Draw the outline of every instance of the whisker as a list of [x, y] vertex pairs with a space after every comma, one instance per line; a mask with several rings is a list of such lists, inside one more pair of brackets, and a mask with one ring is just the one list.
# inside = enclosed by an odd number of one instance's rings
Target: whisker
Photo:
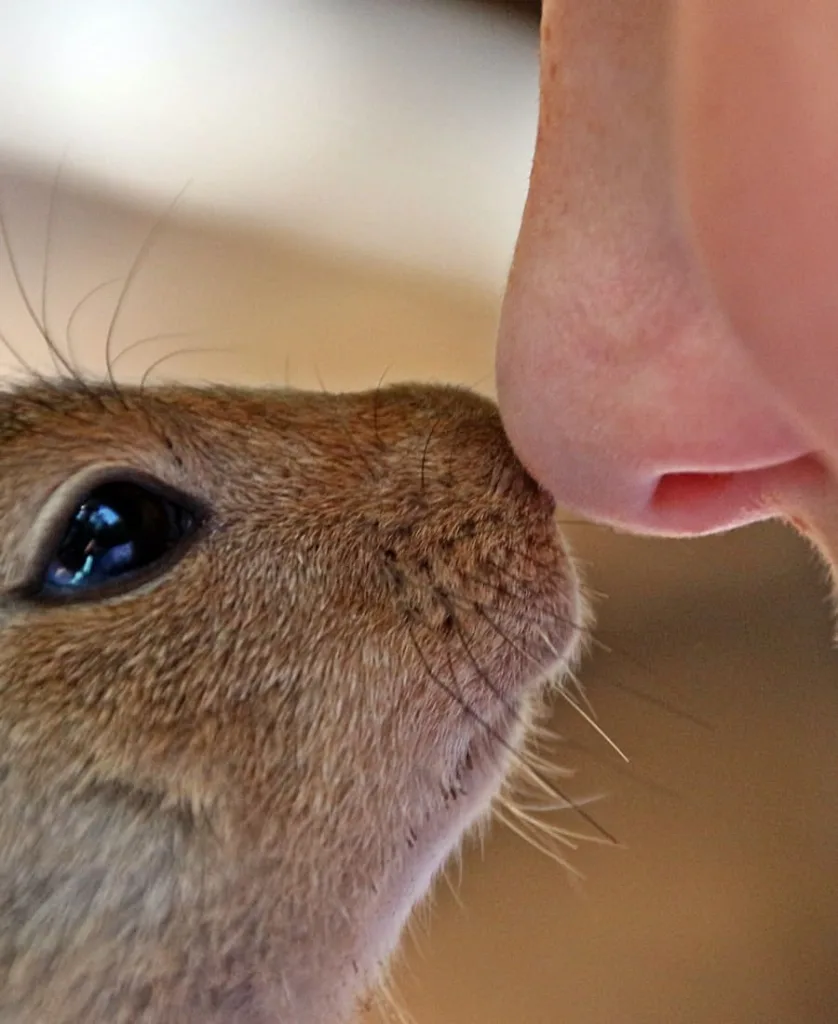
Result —
[[31, 321], [38, 331], [48, 350], [58, 373], [63, 369], [70, 378], [86, 388], [85, 382], [61, 351], [39, 318], [25, 285], [20, 267], [12, 246], [2, 202], [0, 205], [0, 235], [19, 296]]
[[105, 359], [107, 376], [112, 390], [117, 398], [122, 399], [121, 393], [114, 377], [111, 353], [114, 337], [131, 287], [140, 269], [158, 234], [176, 208], [191, 183], [187, 182], [153, 224], [143, 240], [123, 280], [123, 285], [114, 307], [105, 338]]
[[[476, 674], [503, 706], [506, 711], [521, 725], [526, 725], [531, 732], [535, 730], [521, 718], [520, 712], [516, 707], [512, 706], [492, 681], [485, 669], [478, 662], [463, 632], [456, 614], [453, 609], [448, 612], [452, 617], [459, 640]], [[526, 750], [524, 754], [530, 769], [546, 774], [554, 774], [560, 777], [567, 777], [573, 773], [562, 769], [558, 766], [541, 758], [530, 750]], [[594, 728], [621, 754], [620, 748], [615, 745], [603, 731], [594, 724]], [[568, 798], [561, 796], [563, 802], [568, 802]], [[449, 661], [449, 667], [453, 676], [453, 668]], [[572, 807], [578, 806], [571, 802]], [[627, 762], [629, 759], [622, 755]], [[517, 755], [522, 756], [519, 750]], [[506, 639], [501, 633], [502, 639]]]
[[599, 845], [613, 845], [601, 837], [567, 829], [555, 823], [548, 822], [525, 811], [519, 803], [505, 796], [502, 800], [504, 809], [522, 822], [552, 838], [556, 841], [573, 849], [578, 849], [578, 843], [593, 843]]
[[69, 359], [74, 365], [76, 364], [74, 340], [73, 333], [77, 316], [79, 315], [81, 311], [92, 298], [107, 287], [117, 283], [119, 279], [109, 279], [98, 284], [89, 290], [75, 305], [68, 318], [65, 330], [65, 342]]
[[449, 870], [452, 865], [453, 861], [445, 865], [442, 871], [442, 875], [452, 898], [460, 910], [465, 910], [465, 905], [463, 902], [459, 889], [462, 885], [463, 871], [463, 864], [462, 857], [458, 856], [456, 859], [458, 870], [458, 879], [456, 884], [452, 881], [449, 874]]
[[[141, 394], [146, 387], [149, 377], [153, 371], [166, 362], [183, 355], [206, 354], [219, 354], [225, 350], [214, 347], [200, 347], [192, 349], [183, 349], [175, 350], [164, 355], [157, 359], [148, 366], [143, 374], [139, 386], [139, 390]], [[121, 391], [120, 398], [122, 398]]]
[[461, 693], [455, 691], [438, 677], [429, 664], [421, 647], [416, 638], [410, 619], [406, 615], [406, 622], [408, 634], [428, 676], [435, 684], [467, 714], [478, 722], [492, 737], [505, 746], [507, 745], [503, 737], [471, 707]]
[[557, 688], [560, 695], [571, 707], [611, 748], [626, 764], [630, 763], [630, 758], [586, 710], [571, 697], [566, 688], [559, 686]]
[[[477, 602], [473, 602], [471, 606], [474, 611], [514, 650], [527, 660], [537, 667], [539, 671], [545, 671], [545, 667], [542, 662], [509, 636], [492, 620], [481, 603]], [[551, 651], [555, 654], [555, 648], [551, 644]]]
[[[708, 731], [715, 731], [712, 723], [664, 699], [639, 688], [607, 677], [604, 682], [609, 686], [627, 693], [675, 717], [692, 723]], [[626, 648], [611, 646], [600, 638], [603, 631], [581, 622], [576, 622], [567, 616], [561, 620], [586, 636], [592, 645], [605, 653], [616, 656], [635, 666], [649, 676], [653, 675], [651, 667], [634, 656]], [[486, 562], [495, 572], [517, 584], [522, 584], [511, 572], [487, 557]], [[504, 597], [504, 592], [493, 580], [474, 574], [472, 578], [483, 584], [496, 587], [499, 594]], [[527, 588], [522, 585], [520, 589], [506, 592], [513, 599], [527, 598]], [[577, 685], [577, 691], [582, 697], [584, 692], [581, 687]], [[525, 553], [516, 551], [517, 556]], [[550, 567], [544, 565], [545, 571]]]
[[[456, 609], [452, 603], [451, 596], [435, 590], [434, 595], [441, 601], [449, 613], [458, 638], [478, 678], [485, 683], [494, 696], [499, 700], [506, 711], [522, 724], [519, 713], [493, 682], [484, 668], [480, 666], [464, 634]], [[578, 714], [627, 764], [630, 760], [617, 743], [597, 722], [593, 713], [589, 714], [576, 702], [565, 687], [558, 684], [557, 688], [560, 694]], [[476, 611], [496, 634], [509, 646], [531, 662], [540, 672], [544, 672], [545, 668], [537, 657], [511, 639], [490, 617], [483, 605], [475, 603], [469, 605], [469, 610]], [[541, 633], [548, 648], [560, 663], [561, 657], [555, 647], [546, 635]], [[576, 677], [567, 666], [562, 666], [562, 670], [569, 673], [583, 693], [581, 685]]]
[[523, 723], [517, 706], [509, 701], [508, 699], [492, 681], [485, 669], [479, 664], [465, 636], [455, 609], [445, 594], [437, 594], [451, 617], [455, 631], [468, 659], [477, 675], [503, 707], [505, 711], [514, 717], [516, 721]]
[[583, 834], [576, 835], [565, 832], [559, 828], [554, 829], [549, 824], [534, 817], [521, 810], [509, 799], [501, 797], [497, 799], [505, 814], [509, 814], [518, 821], [522, 828], [529, 827], [535, 832], [539, 832], [561, 845], [575, 851], [579, 849], [579, 843], [586, 838]]
[[526, 600], [530, 595], [530, 590], [525, 583], [508, 570], [486, 557], [486, 564], [516, 587], [514, 590], [502, 588], [497, 581], [485, 576], [472, 573], [472, 578], [477, 582], [494, 588], [499, 595], [511, 598], [515, 600]]
[[5, 334], [0, 331], [0, 343], [2, 343], [10, 354], [19, 364], [22, 370], [40, 383], [48, 384], [47, 379], [29, 363], [26, 360], [17, 348], [10, 342]]
[[642, 671], [645, 675], [651, 675], [652, 671], [649, 665], [641, 661], [638, 657], [623, 649], [616, 649], [605, 642], [600, 637], [606, 633], [605, 629], [598, 630], [599, 636], [594, 642], [597, 648], [608, 654], [619, 654], [619, 656]]
[[[514, 600], [528, 600], [531, 596], [531, 590], [508, 570], [488, 559], [484, 559], [495, 571], [521, 587], [515, 591], [503, 589], [496, 581], [484, 576], [472, 572], [469, 579], [480, 584], [493, 588], [496, 594], [502, 597], [508, 597]], [[593, 640], [594, 628], [586, 622], [575, 620], [568, 616], [556, 615], [557, 619], [588, 638]]]
[[[121, 349], [115, 356], [112, 361], [112, 367], [116, 367], [120, 360], [126, 356], [131, 352], [147, 344], [165, 339], [172, 340], [181, 338], [194, 337], [194, 332], [180, 331], [175, 332], [162, 332], [152, 335], [148, 335], [135, 340]], [[191, 350], [180, 350], [182, 354]]]
[[379, 411], [379, 400], [384, 380], [391, 367], [387, 366], [381, 375], [374, 391], [373, 402], [373, 417], [374, 433], [379, 447], [383, 450], [384, 446], [380, 435], [378, 415]]
[[[565, 780], [573, 778], [577, 774], [575, 770], [537, 753], [528, 745], [526, 752], [527, 762], [545, 778], [552, 776]], [[557, 741], [558, 737], [552, 735], [550, 740]]]
[[314, 370], [315, 376], [323, 394], [328, 395], [330, 394], [329, 390], [326, 385], [321, 373], [319, 365], [315, 365]]
[[[579, 700], [593, 720], [598, 721], [598, 716], [583, 684], [577, 673], [568, 665], [564, 663], [562, 679], [557, 681], [560, 688], [567, 692], [569, 679]], [[544, 631], [539, 628], [538, 632], [545, 644], [558, 660], [561, 656]]]
[[433, 422], [429, 430], [424, 443], [421, 460], [420, 469], [420, 483], [421, 493], [424, 494], [426, 490], [426, 465], [430, 442], [435, 431], [440, 421], [437, 417]]
[[[486, 671], [479, 663], [465, 635], [455, 609], [449, 600], [447, 595], [436, 592], [450, 616], [459, 640], [476, 674], [509, 714], [521, 724], [525, 724], [516, 706], [510, 703], [491, 679]], [[618, 746], [595, 721], [592, 716], [587, 715], [583, 709], [576, 704], [562, 687], [558, 686], [560, 693], [587, 723], [628, 763], [629, 759]], [[543, 671], [543, 667], [537, 659], [518, 646], [483, 613], [483, 617], [505, 643], [512, 646], [529, 660], [538, 666], [539, 670]], [[559, 661], [559, 656], [553, 645], [548, 642], [548, 645]], [[482, 612], [482, 606], [476, 606], [474, 610]], [[545, 765], [550, 763], [545, 761]]]
[[514, 746], [476, 711], [462, 696], [454, 692], [433, 670], [415, 636], [409, 616], [406, 616], [408, 635], [430, 679], [485, 730], [490, 737], [507, 751], [531, 781], [554, 798], [568, 801], [574, 807], [574, 812], [584, 820], [601, 835], [617, 846], [617, 840], [587, 812], [573, 801], [554, 784], [542, 777], [539, 773], [527, 760], [525, 754]]
[[612, 760], [606, 760], [584, 743], [572, 738], [565, 738], [561, 741], [567, 749], [576, 751], [603, 767], [631, 781], [681, 803], [684, 799], [683, 794], [657, 781], [639, 773], [636, 769]]
[[[340, 420], [341, 426], [353, 449], [364, 464], [371, 479], [375, 480], [378, 474], [374, 465], [366, 454], [362, 450], [357, 439], [352, 432], [345, 416], [345, 412], [342, 407], [336, 407], [336, 411]], [[330, 394], [327, 388], [320, 373], [319, 368], [315, 368], [315, 373], [322, 391], [326, 395]]]
[[578, 675], [563, 657], [543, 628], [539, 627], [535, 630], [547, 648], [552, 654], [556, 661], [562, 663], [562, 679], [557, 681], [557, 687], [567, 692], [567, 679], [572, 683], [580, 701], [584, 706], [588, 714], [595, 721], [599, 721], [594, 707]]
[[584, 881], [585, 877], [582, 872], [571, 864], [561, 852], [533, 835], [518, 823], [513, 816], [505, 814], [502, 809], [495, 807], [493, 811], [493, 816], [531, 847], [549, 858], [579, 880]]
[[[47, 390], [54, 389], [55, 385], [54, 381], [48, 378], [29, 364], [3, 333], [0, 331], [0, 342], [19, 364], [24, 373], [30, 378], [30, 382], [35, 381]], [[27, 397], [28, 402], [36, 405], [47, 413], [54, 413], [54, 406], [37, 392], [33, 391]], [[74, 419], [79, 419], [78, 413], [68, 410], [65, 414]], [[101, 405], [101, 399], [91, 390], [91, 394]], [[82, 385], [84, 390], [90, 390], [86, 385]], [[0, 384], [0, 391], [4, 390]]]
[[397, 1024], [416, 1024], [415, 1018], [406, 1009], [402, 1004], [402, 1000], [390, 975], [381, 979], [377, 988], [379, 1008], [381, 1013]]
[[[41, 316], [40, 321], [43, 326], [43, 333], [49, 337], [50, 333], [48, 322], [48, 285], [52, 251], [53, 223], [55, 208], [55, 202], [63, 170], [65, 156], [63, 156], [57, 168], [50, 192], [47, 215], [45, 245], [42, 276], [41, 295]], [[56, 371], [60, 373], [60, 368], [52, 355]]]
[[[630, 759], [619, 746], [605, 731], [597, 722], [594, 714], [588, 712], [572, 698], [565, 686], [559, 684], [556, 688], [563, 698], [583, 719], [625, 762], [629, 763]], [[473, 608], [501, 638], [515, 650], [537, 667], [542, 672], [545, 668], [539, 660], [510, 638], [489, 616], [482, 605], [476, 603]], [[559, 662], [563, 659], [559, 653], [543, 632], [539, 630], [546, 644]], [[578, 680], [567, 666], [563, 664], [563, 671], [568, 673], [575, 681], [579, 690], [583, 692]]]
[[[527, 582], [519, 578], [508, 568], [496, 562], [487, 556], [481, 560], [494, 571], [514, 584], [517, 589], [509, 592], [509, 596], [516, 598], [528, 598], [531, 592]], [[538, 561], [520, 549], [511, 549], [510, 554], [514, 557], [520, 557], [524, 558], [546, 573], [554, 575], [560, 570], [557, 566]], [[577, 622], [566, 617], [562, 620], [579, 631], [589, 634], [593, 633], [593, 627], [588, 623], [583, 621]], [[495, 581], [482, 577], [474, 576], [478, 581], [497, 586]]]
[[[627, 764], [630, 760], [618, 745], [585, 709], [572, 698], [565, 687], [559, 685], [557, 688], [559, 693], [590, 727], [594, 729]], [[503, 640], [541, 671], [545, 671], [542, 662], [505, 633], [491, 618], [481, 604], [475, 604], [474, 609]], [[561, 660], [560, 655], [550, 642], [549, 648], [556, 657]]]
[[[689, 722], [709, 732], [716, 731], [713, 723], [666, 700], [637, 687], [606, 677], [601, 681], [606, 685], [626, 693], [673, 716]], [[626, 652], [612, 647], [600, 640], [594, 638], [593, 643], [606, 654], [613, 654], [634, 664], [651, 675], [651, 669], [632, 657]]]
[[[516, 794], [514, 800], [515, 807], [530, 814], [542, 814], [562, 812], [573, 810], [572, 806], [563, 801], [543, 801], [528, 803]], [[579, 806], [587, 806], [605, 799], [604, 795], [599, 795], [576, 800]]]

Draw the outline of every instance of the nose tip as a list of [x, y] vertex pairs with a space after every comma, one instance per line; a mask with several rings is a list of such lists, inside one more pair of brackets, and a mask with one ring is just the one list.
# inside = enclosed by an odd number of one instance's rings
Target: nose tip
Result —
[[431, 436], [426, 435], [429, 449], [438, 444], [444, 448], [451, 463], [462, 472], [482, 474], [485, 470], [489, 475], [491, 492], [497, 496], [513, 499], [518, 497], [537, 498], [554, 509], [555, 503], [551, 493], [527, 469], [511, 442], [497, 403], [489, 398], [467, 388], [430, 385], [423, 389], [428, 403], [426, 411], [431, 425]]
[[402, 442], [406, 436], [421, 464], [415, 482], [426, 493], [440, 484], [444, 493], [454, 486], [461, 496], [475, 497], [480, 503], [501, 501], [521, 517], [521, 522], [553, 522], [557, 504], [551, 492], [529, 472], [511, 443], [496, 402], [468, 388], [436, 385], [409, 385], [396, 387], [377, 397], [379, 434], [385, 421], [385, 408], [389, 400], [400, 410], [411, 409], [401, 427]]
[[666, 536], [687, 536], [713, 533], [776, 515], [771, 496], [798, 485], [813, 470], [810, 448], [779, 410], [771, 394], [730, 348], [710, 353], [703, 365], [685, 356], [683, 343], [662, 358], [654, 346], [638, 346], [630, 373], [616, 360], [591, 358], [598, 345], [582, 330], [572, 342], [559, 337], [550, 325], [538, 325], [530, 307], [525, 316], [507, 306], [502, 319], [497, 361], [497, 388], [503, 424], [524, 467], [567, 509], [619, 529]]
[[568, 436], [549, 438], [544, 432], [546, 424], [533, 424], [533, 413], [508, 410], [504, 422], [513, 445], [532, 476], [553, 495], [558, 504], [587, 518], [628, 532], [665, 536], [695, 536], [711, 534], [776, 516], [775, 496], [800, 488], [816, 469], [815, 457], [805, 454], [752, 468], [687, 467], [672, 471], [656, 467], [654, 463], [636, 464], [629, 459], [620, 462], [619, 453], [597, 450]]

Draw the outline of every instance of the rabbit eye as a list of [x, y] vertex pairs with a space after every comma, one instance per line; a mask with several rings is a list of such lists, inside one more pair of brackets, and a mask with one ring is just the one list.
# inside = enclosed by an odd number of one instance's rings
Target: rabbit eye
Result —
[[70, 515], [53, 535], [53, 543], [41, 563], [42, 569], [29, 595], [40, 600], [79, 600], [98, 596], [148, 579], [155, 569], [168, 565], [200, 525], [199, 513], [187, 503], [143, 483], [131, 480], [111, 480], [96, 486], [76, 504]]

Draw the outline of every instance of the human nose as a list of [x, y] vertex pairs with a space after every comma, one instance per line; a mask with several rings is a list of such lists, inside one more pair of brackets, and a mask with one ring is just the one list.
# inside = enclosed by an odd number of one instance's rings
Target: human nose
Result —
[[[715, 532], [772, 515], [767, 498], [813, 470], [809, 443], [803, 439], [729, 327], [681, 234], [671, 192], [671, 171], [662, 98], [665, 94], [666, 4], [647, 1], [617, 5], [601, 0], [557, 0], [547, 5], [542, 38], [542, 97], [539, 133], [529, 195], [501, 318], [497, 362], [498, 396], [505, 427], [524, 464], [564, 505], [595, 519], [638, 532], [678, 535]], [[550, 36], [550, 9], [561, 13], [561, 36]]]
[[623, 268], [584, 278], [578, 265], [564, 268], [561, 287], [551, 286], [544, 255], [535, 241], [520, 249], [503, 314], [498, 355], [498, 394], [506, 431], [526, 467], [564, 505], [594, 519], [636, 532], [677, 535], [710, 533], [775, 515], [765, 495], [780, 493], [812, 470], [809, 448], [779, 410], [770, 392], [707, 299], [694, 295], [671, 269], [648, 267], [653, 281], [632, 281], [633, 271]]

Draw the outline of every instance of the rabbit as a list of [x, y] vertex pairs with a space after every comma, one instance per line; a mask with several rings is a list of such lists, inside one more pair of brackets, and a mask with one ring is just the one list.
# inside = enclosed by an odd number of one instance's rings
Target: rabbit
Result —
[[405, 384], [351, 394], [176, 385], [139, 388], [79, 379], [29, 381], [0, 393], [0, 501], [3, 589], [0, 628], [0, 1020], [4, 1024], [332, 1024], [352, 1019], [361, 1000], [376, 986], [413, 908], [466, 834], [482, 825], [505, 781], [526, 768], [526, 746], [543, 697], [578, 662], [591, 621], [590, 603], [549, 496], [525, 471], [510, 447], [493, 402], [464, 388]]

